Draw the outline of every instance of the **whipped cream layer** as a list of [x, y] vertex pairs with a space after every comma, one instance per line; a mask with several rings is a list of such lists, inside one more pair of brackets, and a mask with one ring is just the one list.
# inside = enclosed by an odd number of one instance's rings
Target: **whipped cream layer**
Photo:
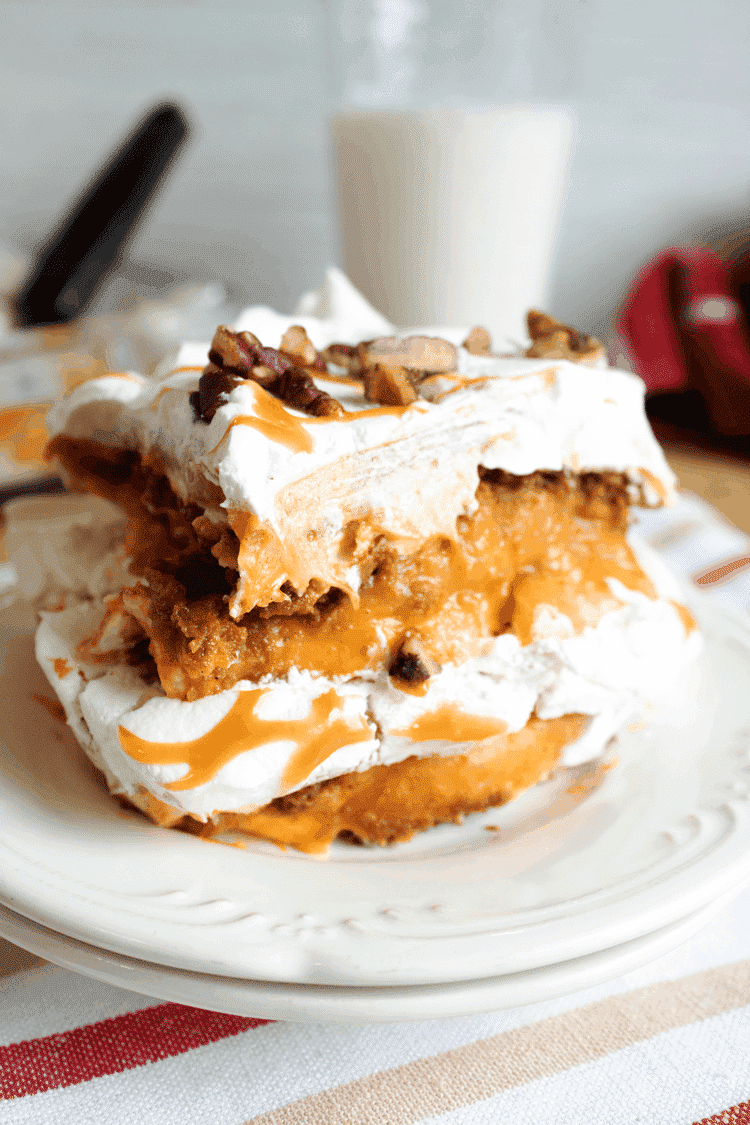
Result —
[[60, 608], [69, 603], [116, 592], [139, 580], [130, 574], [124, 544], [126, 525], [126, 514], [112, 503], [95, 496], [70, 495], [28, 497], [12, 500], [3, 505], [3, 514], [7, 522], [6, 547], [16, 572], [18, 590], [22, 598], [36, 609]]
[[[158, 684], [146, 684], [134, 667], [88, 664], [77, 659], [76, 646], [94, 631], [105, 610], [106, 597], [77, 600], [61, 589], [64, 610], [43, 612], [36, 643], [38, 660], [64, 707], [73, 732], [114, 791], [136, 797], [143, 789], [180, 812], [204, 819], [219, 811], [254, 810], [279, 796], [332, 777], [416, 756], [451, 755], [473, 748], [491, 734], [521, 730], [533, 713], [545, 720], [576, 712], [592, 716], [587, 732], [564, 752], [563, 762], [570, 765], [598, 755], [609, 738], [648, 702], [670, 688], [699, 650], [700, 638], [678, 606], [680, 591], [658, 560], [634, 540], [640, 563], [655, 583], [660, 596], [654, 600], [611, 581], [620, 606], [580, 633], [558, 612], [540, 616], [535, 641], [523, 647], [512, 633], [498, 636], [487, 654], [458, 665], [447, 665], [431, 679], [423, 696], [396, 689], [386, 671], [346, 677], [328, 677], [292, 670], [287, 677], [240, 683], [226, 692], [190, 703], [166, 698]], [[85, 551], [85, 544], [67, 541], [70, 555]], [[76, 572], [75, 557], [67, 560], [67, 572]]]
[[573, 472], [624, 472], [634, 488], [633, 501], [657, 505], [673, 496], [674, 478], [651, 432], [643, 408], [644, 385], [632, 374], [614, 369], [593, 369], [568, 362], [475, 356], [459, 348], [458, 374], [428, 379], [427, 397], [402, 407], [377, 407], [363, 398], [358, 385], [316, 378], [318, 386], [339, 400], [347, 412], [346, 419], [312, 418], [283, 404], [250, 380], [234, 388], [208, 424], [196, 419], [189, 397], [198, 387], [200, 370], [176, 370], [157, 383], [114, 375], [82, 384], [49, 413], [49, 431], [157, 457], [178, 497], [211, 507], [214, 520], [229, 520], [240, 539], [262, 528], [273, 542], [260, 567], [257, 552], [240, 557], [240, 582], [231, 607], [234, 616], [285, 597], [281, 588], [288, 582], [301, 594], [314, 577], [355, 597], [360, 583], [356, 549], [347, 556], [341, 549], [344, 532], [356, 525], [356, 542], [382, 534], [406, 553], [433, 536], [454, 537], [457, 518], [474, 513], [480, 466], [522, 475], [541, 469]]

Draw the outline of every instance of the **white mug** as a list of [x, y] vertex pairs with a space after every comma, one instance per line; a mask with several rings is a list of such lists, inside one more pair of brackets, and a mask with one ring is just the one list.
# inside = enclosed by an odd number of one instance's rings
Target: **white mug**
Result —
[[510, 105], [483, 109], [348, 110], [332, 118], [344, 270], [354, 283], [387, 318], [399, 326], [480, 324], [489, 330], [494, 341], [524, 339], [526, 311], [545, 304], [550, 264], [562, 201], [573, 132], [573, 116], [565, 108]]

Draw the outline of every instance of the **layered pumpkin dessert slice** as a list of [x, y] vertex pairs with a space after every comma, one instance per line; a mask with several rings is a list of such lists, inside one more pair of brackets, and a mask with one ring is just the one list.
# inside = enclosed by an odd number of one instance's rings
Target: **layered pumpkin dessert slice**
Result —
[[[249, 322], [241, 332], [220, 326], [201, 366], [182, 365], [155, 381], [112, 375], [78, 387], [51, 412], [49, 452], [84, 509], [96, 502], [98, 537], [109, 519], [120, 535], [106, 590], [59, 590], [43, 611], [36, 651], [80, 741], [114, 791], [162, 825], [206, 835], [231, 830], [316, 853], [337, 839], [380, 845], [408, 839], [415, 832], [506, 801], [548, 775], [558, 764], [589, 760], [656, 693], [668, 687], [697, 649], [698, 635], [669, 578], [628, 539], [629, 508], [670, 502], [674, 481], [644, 417], [642, 383], [626, 372], [603, 367], [595, 343], [542, 317], [528, 354], [497, 357], [481, 330], [457, 344], [430, 332], [350, 342], [316, 340], [289, 319], [279, 340], [259, 339]], [[69, 560], [90, 549], [89, 523], [72, 515], [53, 548]]]

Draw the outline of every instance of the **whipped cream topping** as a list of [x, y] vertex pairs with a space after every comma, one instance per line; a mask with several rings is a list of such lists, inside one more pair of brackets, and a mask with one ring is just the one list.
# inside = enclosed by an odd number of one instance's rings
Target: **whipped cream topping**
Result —
[[95, 496], [49, 496], [19, 498], [6, 503], [2, 510], [7, 522], [6, 545], [9, 556], [14, 560], [18, 590], [22, 598], [35, 608], [58, 608], [71, 602], [117, 592], [124, 586], [138, 581], [129, 573], [124, 546], [126, 517], [123, 511], [112, 503]]
[[[255, 684], [244, 680], [228, 691], [190, 703], [166, 698], [158, 683], [149, 685], [129, 666], [106, 667], [80, 661], [75, 647], [96, 628], [107, 603], [99, 596], [72, 602], [70, 591], [58, 586], [65, 609], [43, 613], [36, 640], [37, 658], [63, 705], [74, 733], [115, 792], [136, 796], [141, 788], [179, 811], [204, 819], [219, 811], [254, 809], [287, 792], [346, 773], [415, 756], [451, 755], [475, 745], [476, 735], [467, 740], [424, 737], [419, 725], [437, 713], [492, 720], [509, 733], [523, 728], [533, 713], [544, 720], [575, 712], [592, 716], [587, 732], [564, 751], [563, 763], [568, 765], [593, 758], [624, 723], [674, 684], [701, 646], [698, 631], [687, 629], [678, 605], [681, 590], [657, 558], [633, 537], [632, 546], [660, 594], [656, 600], [611, 581], [620, 606], [580, 633], [559, 613], [540, 620], [536, 640], [524, 647], [511, 633], [497, 637], [488, 653], [459, 665], [447, 665], [431, 679], [423, 696], [399, 691], [385, 671], [334, 678], [293, 670], [283, 679], [266, 678]], [[238, 747], [203, 780], [190, 781], [190, 763], [169, 752], [169, 744], [201, 743], [251, 697], [254, 703], [253, 719], [270, 725], [271, 739]], [[335, 748], [290, 779], [306, 746], [306, 724], [315, 707], [333, 692], [333, 705], [325, 720], [342, 724]], [[55, 573], [74, 573], [87, 545], [79, 539], [65, 544], [71, 556]], [[140, 741], [158, 746], [153, 761], [127, 752]]]
[[[157, 382], [110, 376], [83, 384], [49, 412], [49, 431], [157, 455], [175, 492], [183, 499], [206, 503], [213, 485], [222, 490], [224, 512], [249, 514], [276, 537], [282, 562], [263, 588], [246, 597], [241, 580], [231, 608], [234, 615], [284, 597], [280, 587], [289, 582], [300, 594], [314, 577], [356, 596], [360, 572], [340, 552], [343, 530], [354, 521], [366, 522], [406, 550], [433, 536], [453, 536], [458, 516], [474, 512], [479, 465], [521, 475], [537, 470], [623, 471], [646, 502], [655, 505], [672, 497], [675, 480], [644, 416], [644, 386], [633, 374], [615, 369], [596, 370], [568, 362], [474, 355], [459, 347], [458, 375], [433, 377], [424, 397], [407, 407], [378, 408], [364, 399], [358, 387], [322, 378], [315, 382], [344, 405], [348, 418], [312, 418], [281, 403], [250, 381], [235, 387], [208, 424], [196, 419], [189, 398], [198, 386], [200, 370], [175, 370]], [[262, 339], [268, 310], [249, 310], [239, 321]], [[326, 335], [340, 329], [339, 320], [326, 322]], [[280, 318], [279, 331], [295, 318]], [[202, 364], [209, 348], [201, 346]]]

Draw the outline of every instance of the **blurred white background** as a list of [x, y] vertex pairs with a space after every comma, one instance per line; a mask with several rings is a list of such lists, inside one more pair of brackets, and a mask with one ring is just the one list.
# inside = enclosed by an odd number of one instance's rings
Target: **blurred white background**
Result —
[[[339, 258], [326, 124], [329, 101], [324, 6], [319, 0], [118, 0], [1, 0], [0, 61], [3, 85], [0, 107], [0, 233], [30, 251], [90, 173], [151, 104], [166, 97], [182, 103], [194, 124], [192, 141], [133, 243], [131, 258], [180, 276], [221, 279], [243, 299], [291, 310], [301, 292], [319, 282], [324, 265]], [[503, 49], [481, 63], [496, 70], [496, 100], [569, 104], [578, 116], [579, 127], [552, 278], [550, 310], [578, 326], [604, 336], [634, 271], [660, 247], [684, 241], [728, 241], [750, 226], [750, 2], [741, 0], [465, 0], [467, 21], [492, 18]], [[481, 54], [470, 25], [455, 50]]]

